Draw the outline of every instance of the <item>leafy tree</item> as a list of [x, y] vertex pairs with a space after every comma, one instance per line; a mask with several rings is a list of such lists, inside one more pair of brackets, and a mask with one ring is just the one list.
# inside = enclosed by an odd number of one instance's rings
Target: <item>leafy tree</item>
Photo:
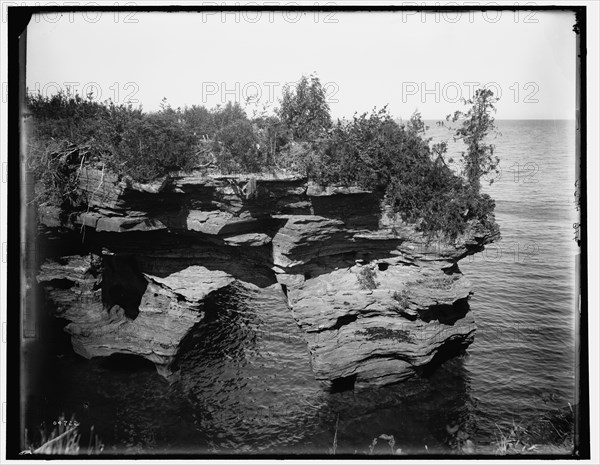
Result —
[[350, 121], [337, 123], [311, 169], [311, 177], [322, 184], [358, 185], [365, 188], [381, 192], [385, 196], [393, 211], [399, 213], [405, 221], [419, 224], [417, 228], [429, 234], [442, 232], [452, 239], [464, 231], [468, 221], [475, 218], [490, 225], [488, 216], [492, 213], [495, 206], [489, 196], [473, 192], [465, 181], [453, 173], [445, 164], [438, 161], [441, 154], [445, 153], [446, 147], [443, 143], [429, 147], [430, 140], [424, 136], [426, 128], [419, 113], [415, 113], [406, 124], [398, 124], [385, 108], [355, 117]]
[[318, 77], [311, 75], [309, 78], [303, 75], [294, 88], [288, 84], [283, 91], [283, 96], [280, 102], [280, 107], [277, 112], [284, 125], [289, 129], [294, 139], [300, 141], [308, 140], [316, 137], [331, 127], [330, 109], [326, 99], [325, 91]]
[[464, 177], [455, 175], [443, 159], [448, 148], [444, 142], [432, 145], [420, 114], [416, 113], [405, 123], [395, 122], [386, 107], [332, 124], [323, 89], [317, 77], [303, 77], [295, 89], [286, 88], [280, 109], [273, 115], [254, 113], [252, 120], [238, 103], [230, 103], [209, 110], [200, 106], [173, 109], [164, 99], [160, 111], [147, 113], [130, 105], [117, 105], [111, 102], [96, 103], [91, 96], [84, 98], [60, 93], [51, 97], [33, 96], [28, 97], [29, 112], [34, 117], [29, 121], [28, 162], [36, 177], [40, 201], [48, 201], [70, 211], [85, 206], [79, 187], [79, 172], [84, 163], [97, 163], [121, 175], [128, 175], [137, 181], [145, 182], [163, 176], [172, 169], [217, 168], [226, 172], [256, 172], [279, 168], [294, 170], [321, 184], [355, 185], [378, 192], [405, 221], [415, 223], [417, 228], [427, 234], [441, 232], [451, 238], [461, 234], [472, 219], [491, 226], [495, 204], [489, 196], [480, 192], [480, 177], [496, 168], [498, 160], [486, 138], [495, 129], [492, 114], [496, 100], [490, 91], [481, 90], [467, 103], [473, 106], [467, 113], [455, 112], [452, 123], [460, 122], [453, 135], [466, 143]]
[[481, 187], [481, 177], [491, 172], [497, 172], [499, 159], [494, 153], [495, 146], [487, 141], [487, 137], [492, 133], [497, 134], [492, 114], [496, 111], [495, 105], [498, 100], [490, 89], [477, 89], [474, 98], [463, 101], [467, 105], [472, 105], [466, 113], [459, 111], [447, 116], [445, 120], [461, 124], [454, 130], [454, 140], [461, 140], [467, 145], [467, 151], [462, 153], [465, 175], [470, 185], [478, 194]]
[[282, 149], [289, 141], [289, 135], [280, 119], [274, 115], [261, 115], [252, 120], [257, 138], [257, 142], [259, 146], [259, 150], [263, 155], [264, 163], [267, 168], [274, 168], [278, 167], [279, 155]]
[[215, 130], [218, 131], [235, 121], [242, 120], [248, 120], [245, 110], [242, 107], [238, 102], [233, 103], [229, 101], [226, 105], [222, 107], [219, 105], [215, 108], [211, 110], [213, 117]]
[[191, 107], [186, 107], [183, 109], [182, 116], [188, 130], [195, 135], [201, 138], [212, 138], [216, 130], [216, 126], [214, 113], [203, 106], [192, 105]]
[[233, 121], [229, 124], [218, 131], [215, 137], [214, 148], [219, 166], [224, 172], [259, 172], [264, 165], [259, 148], [258, 139], [252, 124], [249, 120], [239, 119]]
[[430, 163], [428, 141], [422, 138], [422, 131], [420, 115], [416, 114], [406, 126], [398, 124], [385, 108], [374, 110], [369, 114], [355, 115], [351, 121], [339, 121], [331, 131], [330, 137], [325, 141], [319, 164], [314, 169], [314, 176], [322, 183], [358, 184], [368, 189], [385, 190], [394, 176], [404, 176], [413, 173], [416, 166]]

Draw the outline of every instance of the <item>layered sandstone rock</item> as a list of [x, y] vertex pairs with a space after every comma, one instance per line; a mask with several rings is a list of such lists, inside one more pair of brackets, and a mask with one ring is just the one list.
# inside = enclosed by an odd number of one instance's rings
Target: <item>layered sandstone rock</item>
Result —
[[89, 209], [66, 219], [50, 208], [40, 208], [40, 222], [52, 231], [73, 230], [84, 236], [85, 255], [50, 258], [41, 268], [39, 279], [58, 309], [56, 314], [72, 322], [65, 328], [72, 336], [74, 350], [87, 357], [123, 353], [136, 354], [153, 361], [164, 376], [171, 376], [170, 367], [182, 340], [207, 312], [205, 301], [216, 294], [243, 285], [263, 287], [279, 282], [288, 299], [290, 310], [306, 337], [315, 376], [332, 389], [396, 382], [414, 374], [445, 354], [471, 343], [476, 328], [468, 304], [471, 286], [458, 267], [458, 261], [498, 238], [497, 227], [487, 228], [478, 223], [471, 224], [465, 234], [452, 243], [428, 239], [387, 211], [382, 199], [362, 189], [331, 186], [321, 188], [298, 178], [255, 177], [249, 190], [250, 175], [234, 177], [176, 173], [153, 184], [142, 185], [89, 167], [82, 172], [81, 185], [88, 198]]
[[233, 277], [223, 272], [209, 270], [201, 266], [191, 266], [162, 278], [143, 273], [143, 279], [134, 276], [124, 279], [123, 269], [129, 265], [118, 262], [120, 280], [106, 276], [109, 272], [100, 257], [91, 254], [87, 256], [63, 256], [60, 261], [48, 261], [42, 265], [38, 280], [47, 289], [49, 297], [56, 305], [56, 316], [71, 321], [64, 329], [71, 337], [74, 351], [87, 358], [112, 355], [116, 353], [139, 355], [155, 363], [159, 372], [166, 377], [172, 376], [169, 367], [177, 352], [180, 342], [193, 326], [202, 320], [205, 314], [204, 303], [208, 296], [231, 285], [235, 281]]

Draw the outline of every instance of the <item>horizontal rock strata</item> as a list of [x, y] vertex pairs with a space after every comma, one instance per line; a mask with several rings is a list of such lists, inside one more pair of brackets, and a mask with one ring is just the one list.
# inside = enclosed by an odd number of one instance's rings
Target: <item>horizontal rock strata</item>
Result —
[[[56, 316], [71, 321], [64, 329], [70, 334], [75, 352], [87, 358], [98, 356], [108, 356], [116, 353], [139, 355], [155, 363], [159, 372], [168, 378], [171, 374], [169, 367], [175, 356], [180, 342], [193, 326], [202, 320], [205, 314], [204, 303], [208, 296], [233, 284], [235, 279], [227, 273], [209, 270], [201, 266], [191, 266], [163, 278], [143, 273], [143, 282], [138, 289], [127, 289], [126, 285], [132, 286], [133, 282], [102, 278], [103, 265], [100, 257], [91, 254], [87, 256], [67, 256], [58, 261], [48, 261], [42, 265], [38, 280], [48, 291], [49, 297], [56, 305]], [[135, 301], [135, 315], [130, 312], [131, 302], [126, 301], [132, 297]], [[118, 263], [118, 267], [127, 267], [126, 263]]]
[[316, 378], [332, 389], [391, 383], [407, 378], [458, 347], [465, 347], [473, 341], [475, 323], [468, 304], [472, 284], [459, 272], [458, 261], [500, 237], [496, 228], [472, 222], [464, 235], [451, 243], [429, 239], [390, 213], [380, 197], [358, 188], [317, 186], [297, 177], [207, 175], [203, 173], [174, 173], [154, 183], [141, 184], [89, 166], [81, 171], [80, 180], [89, 208], [67, 217], [51, 206], [40, 206], [38, 219], [45, 234], [56, 242], [79, 242], [75, 253], [49, 252], [37, 278], [56, 307], [56, 315], [70, 321], [65, 330], [71, 335], [74, 349], [86, 358], [117, 353], [135, 354], [153, 361], [162, 375], [172, 377], [171, 365], [185, 336], [212, 308], [205, 303], [214, 295], [243, 286], [266, 287], [278, 282], [286, 295], [293, 316], [304, 333]]

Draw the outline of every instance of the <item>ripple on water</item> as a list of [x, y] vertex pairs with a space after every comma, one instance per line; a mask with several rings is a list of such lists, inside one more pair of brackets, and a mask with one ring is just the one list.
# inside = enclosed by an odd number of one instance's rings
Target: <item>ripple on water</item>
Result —
[[[446, 424], [460, 423], [480, 442], [495, 440], [496, 424], [533, 420], [550, 410], [573, 402], [574, 385], [574, 244], [572, 240], [574, 171], [565, 169], [574, 157], [570, 122], [500, 122], [503, 137], [496, 140], [503, 175], [491, 186], [484, 187], [497, 201], [497, 218], [504, 239], [486, 252], [461, 262], [460, 268], [473, 283], [475, 293], [470, 304], [478, 325], [475, 341], [466, 355], [447, 361], [429, 376], [394, 385], [359, 392], [325, 393], [312, 376], [307, 346], [279, 289], [249, 290], [217, 299], [208, 319], [197, 326], [187, 338], [180, 357], [181, 381], [170, 387], [151, 367], [133, 371], [116, 370], [96, 360], [87, 361], [71, 354], [57, 360], [52, 352], [42, 394], [49, 418], [59, 410], [82, 412], [101, 431], [108, 449], [193, 452], [242, 451], [327, 452], [332, 443], [338, 418], [338, 452], [367, 452], [372, 439], [381, 434], [393, 434], [403, 451], [448, 450]], [[522, 176], [525, 162], [537, 168], [532, 179]]]

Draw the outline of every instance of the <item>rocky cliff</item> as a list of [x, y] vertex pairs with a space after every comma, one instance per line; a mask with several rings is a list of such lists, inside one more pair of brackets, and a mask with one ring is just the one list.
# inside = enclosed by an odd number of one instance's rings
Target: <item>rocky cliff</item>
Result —
[[181, 341], [215, 306], [211, 304], [222, 294], [244, 287], [262, 288], [277, 285], [286, 294], [290, 311], [306, 338], [314, 373], [329, 389], [344, 389], [354, 386], [391, 383], [409, 377], [436, 360], [470, 344], [476, 330], [468, 302], [472, 286], [459, 270], [458, 261], [498, 238], [498, 231], [473, 222], [463, 236], [451, 243], [429, 239], [387, 212], [384, 201], [373, 193], [354, 188], [334, 187], [320, 188], [299, 177], [224, 176], [175, 173], [153, 184], [141, 184], [89, 166], [80, 172], [80, 185], [87, 198], [88, 210], [66, 217], [54, 207], [40, 206], [39, 221], [48, 252], [38, 277], [56, 314], [70, 322], [64, 329], [70, 334], [75, 351], [85, 357], [105, 356], [115, 353], [137, 354], [152, 361], [163, 376], [170, 378]]

